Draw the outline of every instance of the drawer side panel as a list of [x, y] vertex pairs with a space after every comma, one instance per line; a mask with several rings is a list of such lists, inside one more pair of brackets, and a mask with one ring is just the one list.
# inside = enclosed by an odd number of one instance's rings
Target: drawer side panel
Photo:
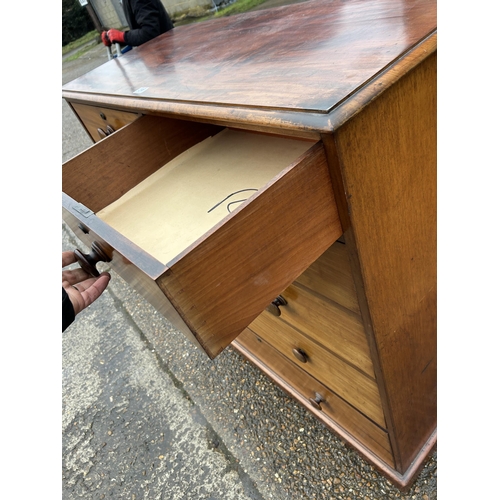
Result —
[[336, 242], [301, 275], [297, 278], [296, 282], [310, 289], [339, 304], [355, 313], [360, 314], [358, 299], [350, 265], [348, 251], [347, 253], [346, 245], [340, 242]]
[[215, 357], [284, 289], [327, 249], [342, 233], [323, 147], [319, 142], [285, 170], [248, 204], [237, 209], [232, 217], [210, 234], [204, 241], [188, 251], [159, 281], [159, 285], [191, 328], [210, 357]]
[[62, 191], [96, 213], [115, 201], [139, 183], [155, 172], [169, 161], [199, 142], [222, 129], [217, 126], [151, 116], [143, 116], [97, 143], [90, 148], [63, 164], [62, 179]]
[[[184, 322], [167, 298], [162, 292], [153, 278], [143, 271], [149, 265], [143, 260], [138, 260], [134, 263], [115, 248], [109, 244], [110, 238], [98, 229], [103, 224], [94, 218], [98, 225], [92, 229], [93, 224], [83, 217], [79, 218], [70, 211], [71, 207], [63, 208], [63, 218], [79, 240], [90, 249], [93, 242], [98, 242], [111, 260], [107, 265], [118, 274], [133, 288], [145, 298], [150, 304], [170, 321], [174, 326], [191, 340], [197, 347], [201, 347]], [[96, 269], [100, 270], [102, 264], [98, 264]], [[124, 252], [130, 256], [130, 248], [127, 248], [128, 252]], [[85, 226], [85, 232], [80, 228]]]

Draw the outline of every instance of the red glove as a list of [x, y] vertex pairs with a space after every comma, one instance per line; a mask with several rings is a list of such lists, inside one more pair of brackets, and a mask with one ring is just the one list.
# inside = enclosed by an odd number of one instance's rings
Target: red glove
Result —
[[106, 32], [108, 38], [111, 43], [119, 43], [123, 44], [125, 43], [124, 36], [125, 33], [121, 31], [115, 29], [111, 29]]
[[107, 35], [107, 32], [103, 31], [101, 34], [101, 38], [102, 42], [105, 46], [110, 47], [111, 45], [111, 43]]

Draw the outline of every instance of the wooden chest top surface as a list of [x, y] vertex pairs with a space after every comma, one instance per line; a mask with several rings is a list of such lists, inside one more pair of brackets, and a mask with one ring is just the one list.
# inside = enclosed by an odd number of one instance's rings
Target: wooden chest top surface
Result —
[[321, 114], [327, 114], [334, 108], [436, 30], [436, 0], [311, 0], [303, 3], [224, 18], [178, 27], [144, 45], [106, 63], [63, 87], [63, 93], [71, 93], [72, 98], [79, 93], [126, 98], [135, 102], [164, 101], [194, 105], [215, 105], [223, 107]]

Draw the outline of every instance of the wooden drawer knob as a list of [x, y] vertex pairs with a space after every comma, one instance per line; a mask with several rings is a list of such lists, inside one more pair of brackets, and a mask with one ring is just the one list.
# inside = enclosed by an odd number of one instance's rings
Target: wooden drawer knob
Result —
[[111, 259], [107, 255], [102, 247], [97, 242], [93, 242], [91, 247], [91, 251], [89, 254], [85, 254], [78, 249], [74, 250], [74, 254], [78, 262], [82, 269], [92, 276], [97, 277], [100, 275], [96, 267], [96, 264], [101, 261], [105, 262], [109, 262]]
[[105, 138], [115, 132], [115, 130], [110, 125], [106, 125], [106, 130], [103, 130], [101, 127], [97, 128], [98, 135], [99, 135], [101, 139]]
[[314, 408], [320, 411], [322, 410], [321, 406], [321, 402], [325, 401], [324, 400], [322, 396], [318, 393], [316, 393], [315, 396], [315, 398], [309, 398], [309, 401]]
[[286, 300], [283, 296], [280, 295], [265, 309], [269, 312], [278, 317], [281, 315], [281, 311], [279, 307], [282, 306], [287, 305], [287, 301]]
[[308, 357], [306, 353], [302, 349], [298, 348], [294, 348], [292, 351], [294, 355], [300, 362], [305, 363], [308, 361]]
[[97, 130], [98, 134], [101, 139], [106, 138], [108, 134], [102, 129], [101, 128], [97, 128]]

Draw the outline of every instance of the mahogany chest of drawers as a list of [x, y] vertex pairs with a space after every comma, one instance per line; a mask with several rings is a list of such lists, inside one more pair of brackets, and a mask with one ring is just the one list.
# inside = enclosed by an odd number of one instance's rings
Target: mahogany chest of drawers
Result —
[[436, 5], [434, 1], [312, 0], [304, 3], [177, 28], [63, 86], [63, 94], [96, 144], [63, 165], [63, 218], [90, 251], [80, 262], [94, 273], [99, 259], [105, 261], [213, 359], [228, 345], [242, 353], [401, 488], [408, 487], [436, 442]]

